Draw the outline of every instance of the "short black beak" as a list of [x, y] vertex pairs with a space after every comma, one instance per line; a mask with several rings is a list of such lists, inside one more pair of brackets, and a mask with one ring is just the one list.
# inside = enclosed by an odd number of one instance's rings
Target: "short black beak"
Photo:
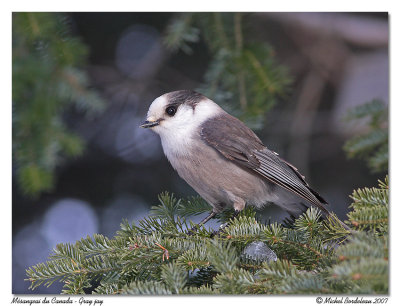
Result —
[[140, 126], [140, 127], [145, 128], [149, 128], [159, 125], [159, 121], [147, 121], [143, 122]]

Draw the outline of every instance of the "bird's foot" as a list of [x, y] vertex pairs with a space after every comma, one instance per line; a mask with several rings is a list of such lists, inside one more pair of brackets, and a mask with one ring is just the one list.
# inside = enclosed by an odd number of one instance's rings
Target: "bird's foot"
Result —
[[191, 236], [194, 235], [195, 235], [199, 228], [211, 219], [214, 218], [217, 213], [213, 211], [208, 215], [208, 216], [201, 221], [201, 222], [190, 229], [188, 230], [187, 235]]
[[216, 237], [214, 236], [220, 237], [221, 235], [229, 224], [231, 222], [227, 222], [221, 225], [220, 226], [218, 230], [213, 232], [210, 237], [211, 238]]
[[239, 214], [240, 212], [239, 210], [235, 210], [233, 215], [232, 216], [229, 220], [228, 222], [221, 224], [218, 231], [214, 231], [211, 236], [211, 238], [217, 236], [219, 237], [231, 223]]

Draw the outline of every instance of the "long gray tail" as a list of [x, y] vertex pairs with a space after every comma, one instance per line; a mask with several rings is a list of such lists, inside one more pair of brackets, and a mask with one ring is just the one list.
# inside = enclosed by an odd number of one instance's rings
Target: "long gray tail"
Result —
[[[273, 203], [277, 205], [287, 212], [290, 215], [283, 222], [287, 224], [292, 224], [294, 220], [298, 218], [302, 214], [311, 206], [315, 206], [315, 205], [286, 190], [279, 187], [274, 190], [278, 193], [278, 200]], [[322, 197], [318, 195], [318, 199], [321, 201], [321, 205], [317, 208], [322, 212], [322, 218], [326, 218], [329, 216], [333, 216], [333, 213], [329, 209], [329, 205]], [[349, 231], [351, 230], [345, 223], [340, 220], [336, 218], [345, 229]]]

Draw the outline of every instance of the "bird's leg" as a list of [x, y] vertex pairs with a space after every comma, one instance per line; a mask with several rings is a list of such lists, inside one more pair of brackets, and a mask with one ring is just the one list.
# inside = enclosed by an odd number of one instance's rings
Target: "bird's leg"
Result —
[[233, 214], [230, 218], [229, 221], [221, 225], [219, 231], [217, 232], [222, 232], [230, 223], [233, 220], [238, 216], [241, 210], [237, 210], [235, 209]]
[[215, 237], [213, 236], [217, 235], [221, 234], [230, 223], [230, 221], [234, 220], [239, 214], [241, 210], [236, 210], [235, 208], [233, 215], [231, 216], [229, 221], [221, 225], [218, 231], [214, 231], [214, 234], [213, 232], [212, 237]]
[[211, 219], [215, 217], [217, 213], [213, 211], [208, 215], [208, 216], [201, 221], [199, 221], [201, 222], [197, 225], [200, 226], [204, 224], [210, 220]]
[[237, 210], [235, 209], [233, 214], [231, 218], [230, 219], [232, 220], [236, 218], [239, 214], [241, 211], [242, 210]]
[[199, 228], [206, 223], [211, 219], [215, 217], [217, 213], [213, 211], [210, 214], [199, 223], [193, 227], [188, 231], [188, 235], [192, 235], [196, 233], [198, 229]]
[[234, 201], [233, 206], [234, 210], [234, 214], [231, 217], [229, 221], [224, 224], [221, 225], [219, 230], [215, 233], [214, 231], [214, 235], [219, 234], [224, 231], [224, 230], [230, 223], [233, 220], [237, 217], [240, 212], [241, 211], [245, 208], [246, 204], [245, 200], [239, 197], [234, 197], [232, 200]]

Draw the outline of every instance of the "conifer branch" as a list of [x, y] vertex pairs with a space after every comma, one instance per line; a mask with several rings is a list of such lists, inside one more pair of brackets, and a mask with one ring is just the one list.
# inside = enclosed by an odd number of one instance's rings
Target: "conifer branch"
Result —
[[345, 143], [344, 148], [349, 158], [361, 158], [366, 160], [369, 167], [373, 172], [383, 172], [388, 170], [388, 108], [381, 100], [372, 100], [371, 102], [358, 106], [348, 112], [346, 119], [350, 121], [365, 119], [367, 120], [367, 131], [363, 134], [352, 138]]
[[[188, 222], [179, 213], [189, 216], [188, 211], [196, 212], [195, 206], [204, 207], [204, 203], [198, 199], [179, 200], [167, 193], [159, 195], [160, 204], [151, 210], [155, 213], [136, 225], [123, 221], [117, 235], [111, 239], [99, 235], [83, 238], [74, 244], [58, 244], [47, 262], [38, 264], [28, 269], [27, 273], [32, 289], [40, 285], [50, 286], [54, 281], [61, 281], [64, 285], [63, 294], [82, 294], [96, 282], [101, 281], [93, 293], [104, 294], [274, 294], [372, 293], [377, 294], [388, 293], [388, 232], [387, 221], [378, 216], [388, 214], [388, 177], [376, 188], [364, 188], [353, 192], [352, 210], [349, 214], [350, 224], [363, 218], [372, 222], [354, 227], [350, 236], [333, 214], [326, 220], [321, 220], [321, 212], [314, 208], [309, 209], [295, 221], [291, 229], [277, 224], [264, 225], [257, 221], [254, 209], [246, 208], [239, 217], [231, 221], [220, 235], [212, 238], [212, 232], [202, 229], [194, 235], [187, 235]], [[254, 259], [245, 253], [246, 246], [255, 241], [267, 244], [279, 260], [265, 261]], [[190, 210], [181, 210], [182, 203], [191, 203]]]

